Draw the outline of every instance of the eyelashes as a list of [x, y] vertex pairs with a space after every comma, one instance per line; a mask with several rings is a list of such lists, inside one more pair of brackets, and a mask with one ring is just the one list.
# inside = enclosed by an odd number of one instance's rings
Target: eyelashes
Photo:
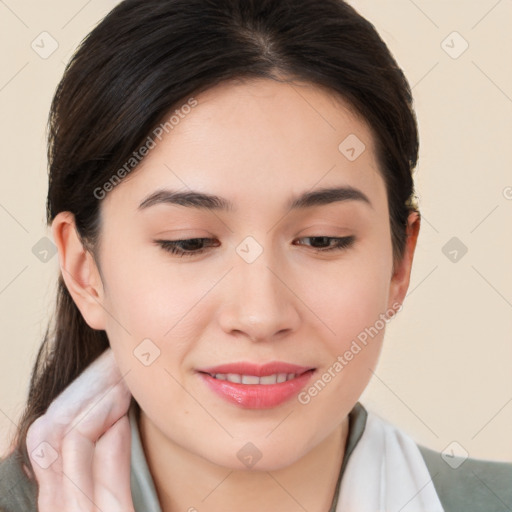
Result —
[[[190, 238], [192, 239], [174, 240], [154, 240], [158, 245], [167, 252], [180, 257], [187, 256], [187, 257], [202, 254], [210, 248], [217, 247], [221, 243], [215, 243], [215, 239], [209, 238]], [[340, 237], [315, 236], [303, 237], [297, 240], [313, 240], [316, 244], [320, 240], [320, 245], [327, 244], [327, 247], [317, 248], [319, 247], [312, 247], [313, 252], [318, 253], [327, 253], [333, 251], [339, 251], [346, 250], [354, 244], [355, 240], [355, 236]], [[298, 245], [306, 245], [302, 243]], [[330, 245], [332, 241], [334, 244]]]
[[[190, 256], [204, 253], [208, 247], [218, 246], [220, 244], [213, 244], [209, 241], [214, 240], [210, 238], [193, 238], [191, 239], [177, 240], [173, 241], [165, 240], [157, 240], [156, 242], [166, 251], [179, 256]], [[192, 245], [192, 249], [184, 249], [183, 246]], [[205, 247], [204, 245], [206, 240], [208, 242]], [[202, 247], [197, 248], [198, 244]]]

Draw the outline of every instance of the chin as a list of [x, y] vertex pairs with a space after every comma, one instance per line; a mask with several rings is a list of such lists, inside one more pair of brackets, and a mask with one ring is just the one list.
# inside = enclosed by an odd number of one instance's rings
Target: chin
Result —
[[220, 448], [217, 444], [217, 451], [211, 452], [212, 445], [207, 447], [210, 453], [199, 454], [215, 465], [224, 467], [234, 471], [246, 471], [259, 472], [278, 471], [296, 463], [302, 456], [306, 455], [311, 447], [300, 446], [297, 436], [287, 435], [288, 443], [284, 443], [282, 439], [277, 439], [272, 442], [264, 436], [258, 439], [251, 440], [232, 440], [229, 444]]

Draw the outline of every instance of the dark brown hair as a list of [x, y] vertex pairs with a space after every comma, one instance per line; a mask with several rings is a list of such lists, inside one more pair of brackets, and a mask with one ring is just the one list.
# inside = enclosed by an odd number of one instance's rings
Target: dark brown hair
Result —
[[[342, 97], [367, 123], [374, 135], [379, 165], [387, 189], [394, 262], [403, 258], [408, 214], [415, 210], [412, 173], [418, 157], [418, 135], [410, 88], [404, 75], [372, 24], [341, 0], [125, 0], [112, 10], [82, 42], [67, 67], [52, 102], [48, 125], [49, 188], [47, 202], [47, 221], [49, 226], [59, 212], [69, 211], [74, 214], [78, 233], [85, 247], [94, 255], [98, 247], [100, 222], [100, 201], [94, 191], [103, 186], [143, 143], [161, 120], [188, 98], [228, 80], [259, 78], [312, 83]], [[25, 443], [28, 428], [35, 419], [45, 413], [50, 403], [95, 359], [110, 345], [106, 333], [88, 327], [59, 275], [55, 315], [46, 332], [34, 366], [26, 406], [13, 444], [30, 470], [31, 466]]]

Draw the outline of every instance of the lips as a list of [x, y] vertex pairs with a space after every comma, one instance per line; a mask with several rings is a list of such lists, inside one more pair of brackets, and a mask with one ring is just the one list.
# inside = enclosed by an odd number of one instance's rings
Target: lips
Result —
[[217, 366], [200, 369], [198, 371], [212, 375], [219, 374], [228, 374], [249, 375], [261, 377], [282, 373], [299, 375], [313, 368], [282, 362], [276, 361], [260, 365], [248, 362], [241, 362], [225, 364]]
[[259, 384], [264, 385], [268, 385], [285, 382], [296, 377], [296, 373], [275, 373], [271, 375], [259, 377], [259, 376], [230, 373], [224, 374], [218, 373], [211, 376], [219, 380], [226, 380], [233, 383], [239, 383], [247, 385], [255, 385]]
[[240, 362], [199, 369], [198, 374], [211, 390], [229, 402], [244, 408], [255, 409], [265, 409], [275, 407], [283, 403], [299, 392], [309, 380], [315, 369], [310, 367], [281, 362], [273, 362], [262, 365], [246, 362]]

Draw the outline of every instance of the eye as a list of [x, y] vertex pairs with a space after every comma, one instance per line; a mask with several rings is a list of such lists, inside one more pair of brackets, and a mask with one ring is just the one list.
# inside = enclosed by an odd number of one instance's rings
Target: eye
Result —
[[[221, 244], [213, 238], [191, 238], [193, 239], [176, 240], [172, 241], [168, 240], [155, 240], [166, 252], [180, 256], [191, 256], [201, 254], [206, 251], [208, 247], [216, 247]], [[308, 240], [313, 241], [312, 249], [318, 253], [323, 253], [336, 250], [341, 250], [349, 248], [355, 241], [355, 236], [340, 237], [312, 236], [314, 237], [304, 237], [298, 240]], [[307, 245], [301, 243], [298, 245]]]
[[[200, 254], [206, 250], [205, 241], [210, 241], [215, 240], [210, 238], [191, 238], [193, 239], [176, 240], [172, 241], [166, 240], [155, 240], [165, 251], [181, 256], [190, 256]], [[220, 244], [213, 244], [209, 242], [206, 247], [217, 246]]]
[[[346, 249], [353, 245], [355, 241], [355, 236], [338, 237], [314, 236], [304, 237], [298, 240], [309, 240], [313, 241], [313, 248], [315, 252], [319, 252], [323, 253], [336, 250], [341, 250]], [[318, 245], [323, 246], [327, 245], [327, 247], [322, 247], [318, 248]], [[332, 241], [334, 244], [330, 245]]]

